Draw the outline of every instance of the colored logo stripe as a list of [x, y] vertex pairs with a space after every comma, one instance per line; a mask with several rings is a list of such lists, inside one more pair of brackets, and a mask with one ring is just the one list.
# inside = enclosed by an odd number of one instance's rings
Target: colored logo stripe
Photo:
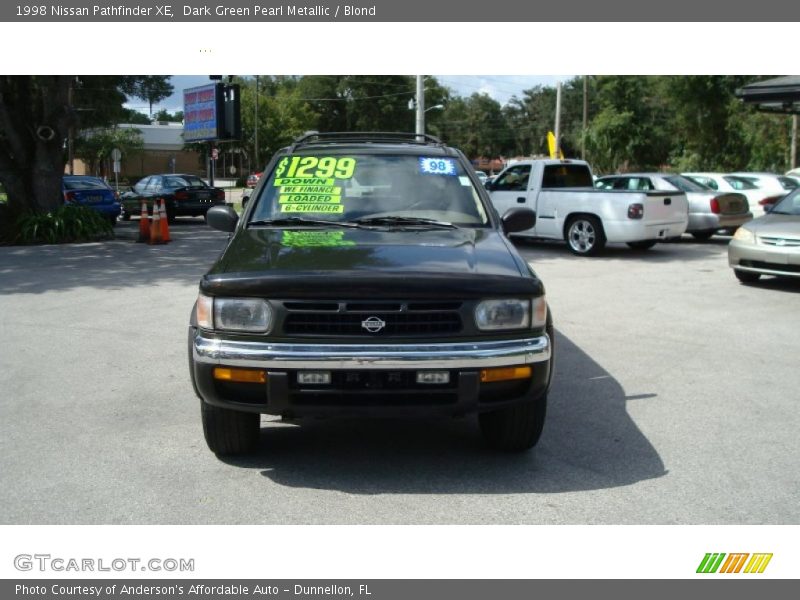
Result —
[[753, 554], [744, 571], [746, 573], [763, 573], [771, 559], [773, 555], [772, 553], [762, 553], [758, 554]]
[[[771, 559], [773, 555], [772, 553], [756, 553], [751, 555], [748, 553], [733, 553], [729, 554], [721, 553], [706, 553], [696, 571], [698, 573], [718, 573], [724, 574], [741, 573], [744, 566], [744, 573], [763, 573]], [[750, 557], [749, 561], [746, 560]]]
[[725, 553], [706, 553], [703, 559], [697, 569], [696, 573], [716, 573], [716, 572], [725, 556]]

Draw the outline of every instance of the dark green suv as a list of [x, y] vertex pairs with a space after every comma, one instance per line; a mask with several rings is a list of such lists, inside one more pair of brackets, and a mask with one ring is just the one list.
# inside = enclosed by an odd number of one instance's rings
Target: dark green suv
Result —
[[232, 234], [222, 255], [202, 279], [189, 330], [190, 370], [194, 388], [201, 401], [203, 427], [209, 448], [220, 456], [254, 451], [259, 441], [261, 413], [293, 418], [308, 416], [456, 416], [477, 413], [483, 435], [492, 446], [506, 450], [523, 450], [536, 445], [542, 430], [553, 361], [553, 327], [541, 282], [505, 236], [534, 226], [535, 214], [525, 207], [513, 208], [499, 218], [465, 155], [430, 136], [373, 133], [313, 134], [306, 135], [273, 156], [241, 217], [230, 207], [213, 207], [208, 212], [208, 225]]

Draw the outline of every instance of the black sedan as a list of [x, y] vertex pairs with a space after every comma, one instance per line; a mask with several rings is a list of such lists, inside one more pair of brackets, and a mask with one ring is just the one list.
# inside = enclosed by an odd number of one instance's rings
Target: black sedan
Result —
[[124, 193], [120, 199], [122, 206], [122, 216], [123, 220], [129, 220], [131, 216], [140, 214], [142, 201], [147, 202], [148, 210], [152, 212], [152, 205], [154, 200], [160, 204], [160, 199], [164, 199], [168, 217], [171, 223], [178, 216], [203, 216], [210, 207], [225, 204], [225, 194], [224, 190], [210, 186], [198, 176], [185, 174], [158, 174], [144, 177], [134, 185], [132, 191]]

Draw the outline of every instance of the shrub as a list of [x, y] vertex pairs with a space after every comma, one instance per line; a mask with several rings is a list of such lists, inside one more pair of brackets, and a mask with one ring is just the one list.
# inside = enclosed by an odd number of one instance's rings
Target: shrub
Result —
[[23, 215], [15, 222], [16, 243], [33, 244], [41, 243], [50, 244], [94, 241], [113, 238], [113, 229], [110, 221], [91, 208], [71, 206], [63, 206], [51, 212], [42, 214], [31, 213]]

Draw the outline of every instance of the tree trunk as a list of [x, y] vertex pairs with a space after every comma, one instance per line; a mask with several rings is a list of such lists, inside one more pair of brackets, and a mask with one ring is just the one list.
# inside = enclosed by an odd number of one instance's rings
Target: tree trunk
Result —
[[27, 212], [47, 212], [62, 206], [61, 181], [65, 166], [64, 145], [73, 116], [72, 108], [69, 104], [69, 91], [73, 76], [2, 76], [0, 80], [0, 180], [6, 189], [11, 217]]

